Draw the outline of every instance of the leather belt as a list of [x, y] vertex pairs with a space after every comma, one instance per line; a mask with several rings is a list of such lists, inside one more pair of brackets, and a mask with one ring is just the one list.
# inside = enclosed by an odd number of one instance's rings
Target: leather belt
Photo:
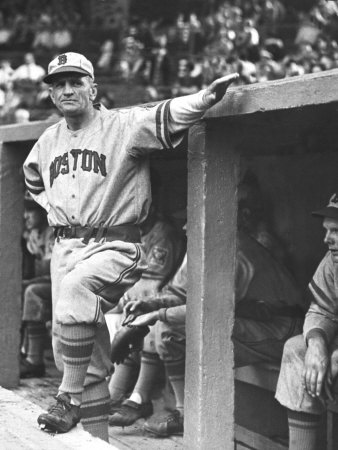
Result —
[[106, 241], [111, 241], [120, 240], [126, 242], [130, 242], [137, 243], [141, 242], [141, 236], [139, 227], [136, 225], [121, 225], [110, 227], [105, 227], [101, 224], [99, 227], [65, 226], [54, 227], [54, 235], [59, 242], [60, 238], [67, 239], [82, 239], [83, 243], [88, 244], [90, 239], [94, 238], [94, 242], [99, 242], [102, 238]]

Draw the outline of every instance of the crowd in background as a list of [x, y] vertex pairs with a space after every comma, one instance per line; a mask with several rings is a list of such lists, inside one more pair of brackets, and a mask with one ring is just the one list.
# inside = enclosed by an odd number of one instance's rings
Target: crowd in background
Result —
[[[21, 12], [18, 0], [13, 2], [3, 1], [0, 10], [0, 124], [45, 119], [56, 114], [48, 97], [48, 91], [42, 80], [49, 62], [54, 55], [71, 50], [83, 52], [94, 62], [97, 80], [102, 87], [99, 91], [99, 100], [109, 107], [128, 105], [136, 100], [143, 102], [195, 92], [218, 77], [236, 71], [240, 73], [238, 84], [248, 84], [317, 72], [338, 67], [338, 7], [335, 1], [319, 0], [311, 3], [309, 8], [295, 9], [285, 0], [232, 0], [215, 2], [208, 14], [200, 15], [193, 10], [183, 13], [178, 13], [174, 20], [169, 21], [162, 18], [155, 20], [130, 16], [127, 24], [121, 20], [121, 28], [88, 33], [88, 27], [100, 28], [100, 23], [94, 21], [90, 22], [79, 2], [38, 2], [31, 0], [26, 10]], [[142, 87], [141, 96], [117, 97], [117, 92], [123, 92], [122, 85], [128, 85], [128, 92]]]

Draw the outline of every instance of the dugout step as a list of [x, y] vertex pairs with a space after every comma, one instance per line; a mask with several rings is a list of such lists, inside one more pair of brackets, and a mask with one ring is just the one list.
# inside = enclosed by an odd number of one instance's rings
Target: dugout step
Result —
[[64, 434], [52, 434], [42, 431], [37, 424], [37, 419], [38, 415], [44, 412], [40, 407], [24, 399], [11, 391], [0, 387], [0, 441], [2, 450], [25, 449], [36, 450], [34, 449], [63, 450], [118, 450], [118, 448], [92, 436], [82, 428], [82, 424], [79, 424], [69, 432]]

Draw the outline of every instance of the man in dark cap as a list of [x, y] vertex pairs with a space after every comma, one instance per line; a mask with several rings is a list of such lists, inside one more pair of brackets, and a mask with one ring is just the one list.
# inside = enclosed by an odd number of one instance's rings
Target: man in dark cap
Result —
[[338, 238], [338, 196], [336, 192], [330, 199], [329, 204], [323, 209], [313, 212], [313, 215], [322, 219], [325, 232], [324, 242], [328, 247], [328, 251], [320, 263], [308, 287], [311, 295], [311, 303], [304, 323], [303, 334], [292, 338], [285, 344], [281, 369], [276, 392], [276, 399], [288, 410], [289, 434], [289, 450], [317, 450], [320, 424], [326, 405], [327, 400], [333, 400], [334, 396], [333, 386], [338, 370], [338, 302], [337, 298]]

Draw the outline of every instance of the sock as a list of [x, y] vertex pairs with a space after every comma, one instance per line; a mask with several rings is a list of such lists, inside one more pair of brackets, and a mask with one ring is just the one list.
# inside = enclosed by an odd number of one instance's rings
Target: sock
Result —
[[81, 422], [85, 430], [89, 432], [90, 434], [103, 440], [109, 443], [108, 430], [108, 424], [109, 404], [110, 398], [107, 383], [104, 379], [100, 383], [85, 386], [82, 397], [81, 412]]
[[111, 378], [109, 383], [109, 387], [110, 397], [112, 401], [117, 402], [122, 401], [127, 394], [133, 389], [139, 370], [139, 356], [138, 352], [133, 352], [124, 362], [120, 364], [115, 366], [115, 370]]
[[165, 361], [165, 367], [168, 375], [168, 379], [173, 389], [175, 397], [176, 403], [176, 408], [181, 414], [183, 417], [184, 409], [184, 396], [185, 374], [185, 358], [181, 358], [183, 359], [172, 361]]
[[91, 357], [93, 349], [96, 331], [96, 327], [94, 325], [82, 324], [78, 324], [74, 325], [61, 325], [61, 336], [62, 356], [64, 365], [63, 378], [59, 390], [70, 394], [82, 394], [84, 387], [84, 382]]
[[161, 368], [161, 361], [158, 355], [159, 354], [142, 351], [141, 358], [141, 365], [138, 379], [136, 384], [132, 395], [136, 393], [141, 396], [142, 401], [140, 402], [146, 403], [150, 401], [152, 392]]
[[317, 443], [318, 433], [322, 418], [321, 415], [309, 414], [309, 413], [294, 411], [288, 409], [289, 439], [289, 450], [318, 450]]
[[142, 404], [142, 396], [137, 392], [133, 392], [129, 398], [129, 400], [130, 400], [138, 404]]
[[44, 360], [43, 358], [45, 345], [45, 340], [47, 336], [47, 331], [44, 322], [32, 322], [27, 322], [26, 331], [27, 344], [26, 348], [27, 352], [26, 360], [32, 364], [39, 365], [43, 364]]

